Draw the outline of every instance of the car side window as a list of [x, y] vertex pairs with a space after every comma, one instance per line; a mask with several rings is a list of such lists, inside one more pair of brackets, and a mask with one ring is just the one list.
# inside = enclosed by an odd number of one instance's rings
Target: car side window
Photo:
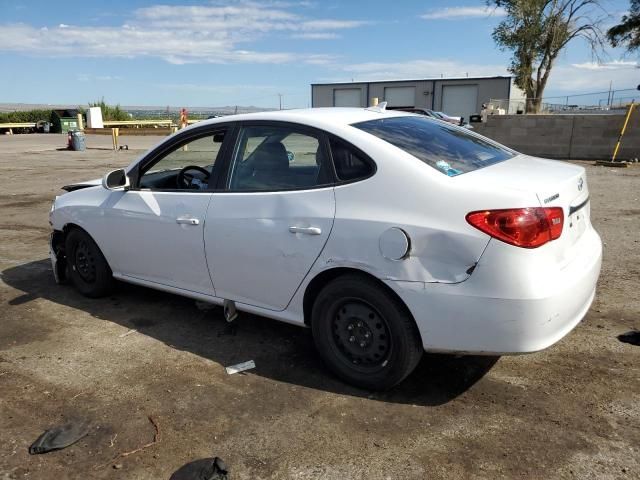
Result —
[[206, 190], [222, 146], [225, 134], [224, 130], [191, 139], [177, 146], [158, 160], [145, 168], [140, 177], [139, 188], [145, 188], [159, 190]]
[[355, 151], [352, 147], [342, 140], [335, 138], [330, 138], [330, 145], [336, 172], [339, 180], [344, 181], [351, 181], [361, 179], [368, 177], [374, 173], [375, 168], [371, 162], [367, 160], [359, 153]]
[[330, 173], [329, 163], [324, 150], [321, 137], [309, 132], [286, 126], [247, 126], [240, 130], [228, 184], [229, 191], [268, 191], [304, 189], [330, 184], [332, 180]]

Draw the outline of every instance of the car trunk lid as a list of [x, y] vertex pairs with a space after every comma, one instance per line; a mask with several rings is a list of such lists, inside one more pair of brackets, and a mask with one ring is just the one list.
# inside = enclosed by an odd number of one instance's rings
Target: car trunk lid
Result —
[[[589, 190], [587, 185], [585, 169], [580, 166], [561, 161], [541, 159], [524, 155], [519, 155], [511, 159], [464, 175], [462, 176], [474, 177], [474, 181], [480, 181], [494, 189], [517, 191], [528, 194], [535, 194], [541, 207], [562, 207], [564, 214], [564, 227], [560, 238], [551, 242], [556, 252], [558, 261], [562, 264], [572, 261], [572, 247], [590, 226]], [[505, 205], [509, 209], [515, 205]], [[537, 205], [526, 205], [532, 207]]]

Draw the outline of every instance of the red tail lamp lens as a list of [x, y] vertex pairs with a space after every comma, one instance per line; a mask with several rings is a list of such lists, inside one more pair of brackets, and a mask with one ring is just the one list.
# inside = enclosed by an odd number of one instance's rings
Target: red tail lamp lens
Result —
[[491, 236], [506, 243], [523, 248], [536, 248], [560, 237], [563, 229], [564, 217], [563, 209], [559, 207], [533, 207], [525, 208], [477, 211], [467, 214], [466, 219], [468, 223]]

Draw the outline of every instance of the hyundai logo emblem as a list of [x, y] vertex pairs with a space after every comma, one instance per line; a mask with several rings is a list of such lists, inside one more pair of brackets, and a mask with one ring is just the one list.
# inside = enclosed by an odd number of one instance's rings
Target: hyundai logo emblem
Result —
[[584, 181], [582, 177], [580, 177], [577, 184], [579, 192], [580, 191], [582, 191], [584, 183]]

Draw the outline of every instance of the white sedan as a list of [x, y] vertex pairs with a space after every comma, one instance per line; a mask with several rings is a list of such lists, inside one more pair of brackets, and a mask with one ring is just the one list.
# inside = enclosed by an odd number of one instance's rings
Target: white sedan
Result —
[[424, 351], [484, 354], [516, 354], [543, 350], [561, 339], [581, 321], [592, 303], [601, 263], [601, 241], [590, 222], [589, 194], [583, 167], [525, 156], [465, 129], [404, 112], [379, 109], [332, 108], [259, 113], [217, 118], [196, 124], [169, 137], [125, 169], [113, 171], [100, 180], [64, 187], [70, 192], [57, 197], [51, 209], [51, 256], [57, 281], [70, 280], [81, 293], [94, 298], [108, 293], [116, 279], [223, 305], [231, 316], [236, 309], [311, 328], [317, 349], [329, 368], [345, 381], [369, 389], [388, 389], [403, 380], [415, 367]]

